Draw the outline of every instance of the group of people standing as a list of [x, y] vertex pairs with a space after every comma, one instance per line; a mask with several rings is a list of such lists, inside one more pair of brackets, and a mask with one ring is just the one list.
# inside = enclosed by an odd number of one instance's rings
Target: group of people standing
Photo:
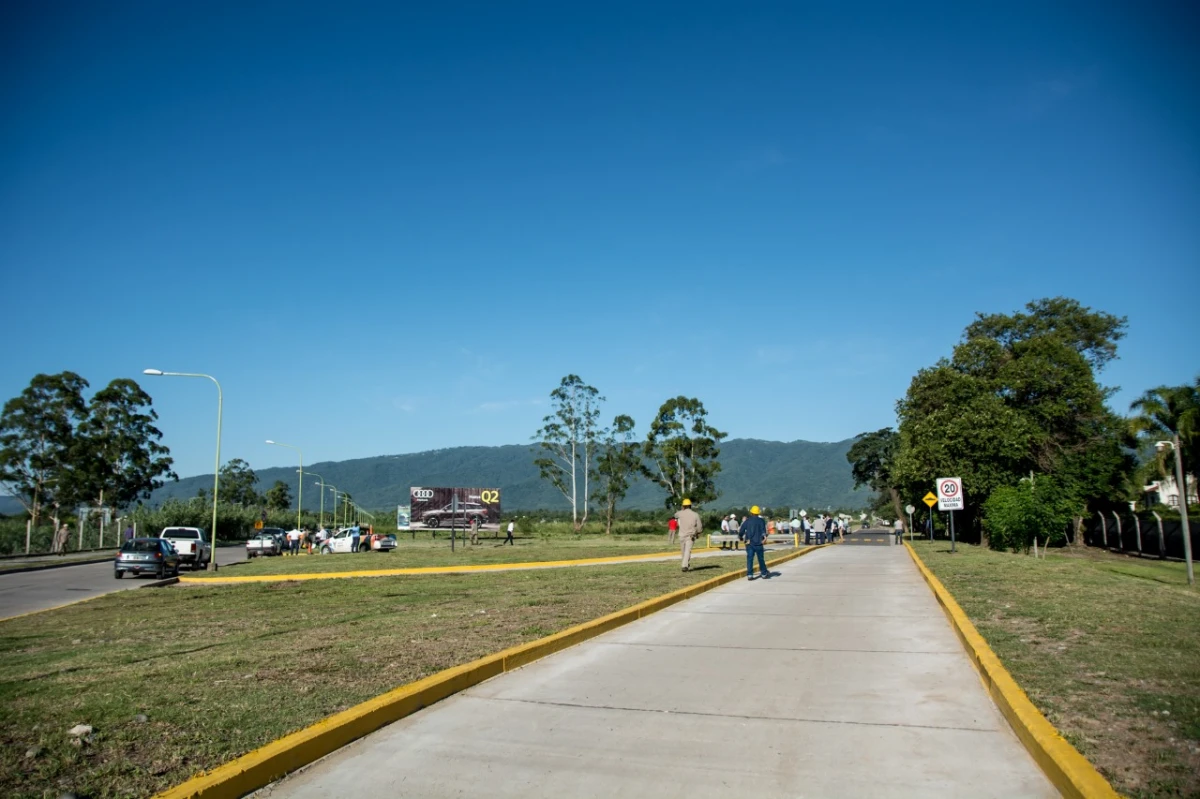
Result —
[[[743, 516], [740, 523], [735, 513], [722, 518], [720, 527], [722, 534], [738, 536], [736, 546], [746, 543], [747, 579], [754, 580], [754, 559], [758, 560], [760, 577], [767, 580], [770, 576], [765, 564], [764, 544], [769, 535], [778, 534], [804, 535], [805, 544], [820, 544], [833, 543], [836, 538], [843, 538], [848, 529], [846, 520], [823, 514], [811, 521], [804, 515], [789, 520], [764, 520], [759, 506], [752, 506], [748, 516]], [[701, 516], [693, 509], [691, 499], [683, 499], [681, 509], [668, 521], [668, 544], [673, 543], [678, 538], [681, 548], [681, 562], [683, 572], [690, 571], [690, 562], [694, 541], [701, 535], [703, 528]]]

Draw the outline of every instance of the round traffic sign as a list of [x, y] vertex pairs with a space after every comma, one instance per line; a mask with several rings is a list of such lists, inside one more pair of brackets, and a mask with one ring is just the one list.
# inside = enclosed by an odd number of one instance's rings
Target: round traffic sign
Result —
[[939, 485], [939, 492], [944, 496], [949, 498], [957, 495], [959, 491], [959, 485], [956, 480], [948, 479], [942, 481]]

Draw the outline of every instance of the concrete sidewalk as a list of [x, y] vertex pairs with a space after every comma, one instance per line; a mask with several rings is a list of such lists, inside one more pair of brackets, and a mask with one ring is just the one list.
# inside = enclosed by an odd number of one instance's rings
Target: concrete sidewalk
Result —
[[376, 732], [263, 791], [259, 795], [305, 799], [316, 797], [655, 797], [1045, 797], [1058, 795], [1016, 738], [984, 690], [944, 615], [903, 548], [834, 546], [781, 566], [773, 579], [735, 582], [468, 690]]

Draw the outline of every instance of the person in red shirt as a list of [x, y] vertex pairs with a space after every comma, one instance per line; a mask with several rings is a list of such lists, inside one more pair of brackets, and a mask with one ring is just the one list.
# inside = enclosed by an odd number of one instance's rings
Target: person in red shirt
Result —
[[668, 545], [673, 544], [676, 539], [678, 528], [678, 521], [673, 515], [668, 522]]

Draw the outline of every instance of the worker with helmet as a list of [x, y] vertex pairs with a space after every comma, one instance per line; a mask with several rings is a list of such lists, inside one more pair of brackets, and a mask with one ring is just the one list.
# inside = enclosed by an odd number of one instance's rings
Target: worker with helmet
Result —
[[682, 507], [674, 516], [678, 523], [678, 532], [681, 546], [682, 564], [682, 572], [690, 571], [690, 561], [693, 542], [702, 532], [702, 521], [698, 513], [693, 510], [690, 498], [685, 498], [682, 502]]
[[760, 577], [764, 579], [770, 578], [770, 574], [765, 564], [764, 541], [767, 534], [766, 525], [760, 515], [760, 508], [756, 505], [750, 508], [750, 516], [742, 522], [739, 532], [739, 538], [746, 541], [747, 575], [748, 580], [754, 580], [754, 559], [757, 555]]

